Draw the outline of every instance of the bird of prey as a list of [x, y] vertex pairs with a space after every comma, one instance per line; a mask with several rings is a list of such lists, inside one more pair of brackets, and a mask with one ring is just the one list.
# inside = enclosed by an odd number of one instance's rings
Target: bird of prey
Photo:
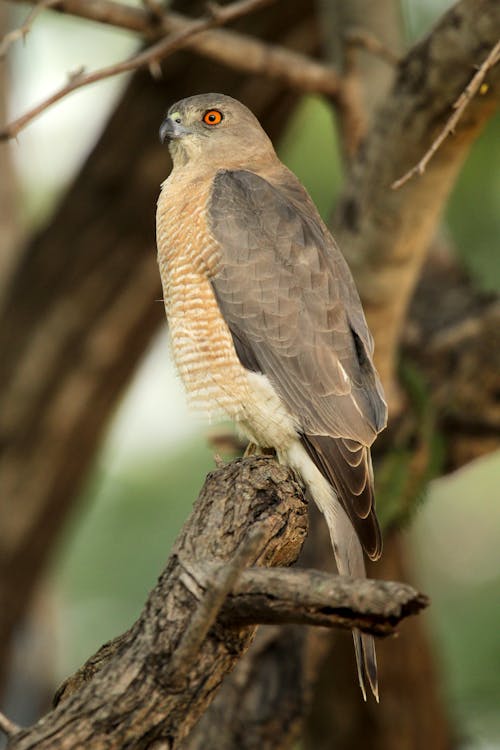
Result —
[[[184, 99], [171, 106], [160, 130], [161, 141], [168, 141], [174, 169], [162, 185], [157, 210], [158, 257], [174, 360], [191, 403], [211, 416], [231, 417], [245, 437], [262, 449], [273, 448], [280, 462], [294, 468], [327, 521], [339, 574], [365, 577], [363, 550], [375, 561], [382, 552], [381, 534], [375, 513], [370, 445], [386, 423], [387, 406], [373, 360], [373, 343], [350, 271], [335, 242], [302, 184], [278, 159], [271, 142], [254, 115], [243, 104], [224, 94], [204, 94]], [[373, 637], [353, 631], [360, 686], [365, 699], [368, 685], [378, 701], [377, 667]]]

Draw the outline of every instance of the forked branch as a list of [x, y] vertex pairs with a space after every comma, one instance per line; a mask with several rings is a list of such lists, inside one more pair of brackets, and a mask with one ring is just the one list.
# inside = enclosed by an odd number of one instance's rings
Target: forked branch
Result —
[[149, 747], [154, 740], [168, 743], [164, 746], [175, 749], [210, 703], [225, 674], [233, 667], [251, 643], [257, 622], [293, 622], [346, 627], [359, 626], [368, 631], [387, 635], [403, 617], [417, 612], [426, 605], [426, 598], [403, 584], [345, 579], [308, 570], [269, 570], [268, 566], [288, 566], [298, 558], [307, 529], [307, 509], [303, 494], [287, 470], [268, 457], [252, 457], [221, 468], [209, 476], [192, 513], [176, 543], [171, 556], [138, 621], [125, 633], [106, 645], [63, 685], [56, 697], [57, 707], [35, 726], [11, 735], [9, 750], [56, 750], [90, 746], [95, 750], [126, 747], [135, 748]]

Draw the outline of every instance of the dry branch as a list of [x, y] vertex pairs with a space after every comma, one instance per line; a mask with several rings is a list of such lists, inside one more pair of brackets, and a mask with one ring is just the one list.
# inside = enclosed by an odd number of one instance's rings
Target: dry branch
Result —
[[350, 630], [354, 627], [377, 636], [390, 636], [403, 618], [418, 612], [429, 603], [426, 597], [418, 593], [410, 586], [397, 582], [362, 579], [358, 580], [331, 575], [318, 570], [268, 570], [253, 568], [243, 572], [231, 595], [221, 609], [220, 620], [229, 625], [264, 624], [271, 625], [294, 624], [344, 628]]
[[[277, 45], [267, 44], [260, 40], [238, 32], [222, 31], [209, 31], [212, 27], [228, 23], [273, 0], [245, 0], [241, 8], [226, 7], [218, 9], [213, 19], [195, 21], [179, 14], [171, 12], [163, 14], [152, 20], [152, 13], [110, 2], [105, 14], [93, 3], [88, 3], [83, 0], [67, 0], [58, 4], [54, 10], [77, 15], [81, 17], [104, 21], [109, 24], [140, 31], [147, 37], [160, 37], [161, 41], [126, 61], [86, 74], [82, 71], [72, 76], [67, 84], [19, 118], [4, 127], [0, 132], [0, 140], [14, 137], [33, 119], [58, 101], [77, 89], [112, 76], [148, 65], [152, 71], [157, 70], [158, 62], [183, 47], [245, 73], [273, 78], [293, 88], [307, 92], [322, 93], [332, 98], [338, 97], [342, 84], [336, 71], [331, 67], [292, 50]], [[167, 33], [173, 36], [161, 39], [162, 35]]]
[[5, 57], [10, 46], [20, 39], [24, 40], [31, 29], [33, 24], [42, 11], [51, 7], [57, 4], [60, 0], [37, 0], [28, 15], [24, 23], [19, 27], [7, 33], [0, 41], [0, 60]]
[[483, 83], [485, 77], [488, 71], [498, 63], [500, 59], [500, 39], [490, 51], [464, 90], [453, 105], [454, 111], [441, 131], [428, 150], [416, 165], [391, 185], [392, 189], [398, 189], [416, 174], [423, 174], [429, 162], [446, 138], [453, 133], [466, 108], [470, 103], [473, 97], [482, 92], [486, 94], [488, 90], [488, 85]]
[[55, 103], [80, 88], [119, 74], [136, 70], [145, 67], [157, 65], [160, 61], [185, 46], [189, 39], [205, 31], [234, 21], [274, 1], [275, 0], [236, 0], [228, 6], [209, 5], [210, 16], [190, 22], [183, 30], [175, 32], [128, 59], [87, 74], [82, 71], [70, 76], [68, 83], [46, 99], [0, 130], [0, 141], [15, 137], [27, 124]]
[[4, 733], [8, 737], [13, 736], [20, 731], [20, 727], [13, 722], [9, 719], [0, 711], [0, 731]]
[[[405, 584], [345, 579], [311, 571], [270, 571], [267, 566], [292, 564], [297, 558], [307, 531], [307, 508], [302, 493], [289, 472], [270, 458], [256, 457], [237, 461], [210, 474], [191, 515], [175, 545], [170, 558], [138, 621], [124, 634], [103, 649], [59, 690], [57, 708], [32, 728], [13, 733], [8, 750], [92, 748], [144, 748], [154, 740], [167, 743], [168, 748], [176, 748], [212, 700], [222, 679], [251, 644], [257, 622], [291, 622], [344, 627], [361, 626], [370, 632], [388, 635], [401, 618], [419, 611], [427, 600]], [[264, 567], [241, 568], [248, 563]]]
[[211, 612], [217, 609], [211, 594], [186, 581], [185, 560], [203, 569], [205, 561], [222, 564], [230, 563], [257, 529], [263, 530], [243, 552], [238, 564], [249, 558], [251, 563], [266, 566], [291, 564], [299, 554], [307, 529], [307, 507], [300, 489], [290, 478], [289, 472], [268, 458], [255, 458], [236, 462], [209, 475], [191, 515], [178, 538], [166, 567], [149, 597], [140, 618], [121, 639], [119, 648], [88, 684], [72, 695], [31, 729], [19, 732], [11, 740], [8, 750], [50, 750], [91, 747], [95, 750], [102, 748], [144, 748], [161, 739], [170, 748], [175, 748], [212, 699], [223, 677], [249, 646], [254, 634], [255, 627], [228, 627], [218, 623], [210, 629], [181, 686], [170, 670], [172, 659], [188, 633], [189, 646], [184, 653], [192, 659], [191, 649], [197, 649], [197, 637], [191, 638], [190, 623], [198, 608], [205, 609], [205, 597], [212, 598]]
[[[232, 590], [221, 604], [218, 619], [219, 624], [231, 628], [262, 624], [269, 625], [298, 624], [351, 630], [355, 627], [379, 637], [391, 636], [404, 618], [416, 614], [428, 604], [427, 598], [406, 584], [394, 582], [363, 579], [357, 580], [335, 576], [316, 570], [271, 570], [253, 567], [242, 571]], [[83, 687], [119, 652], [128, 634], [124, 634], [106, 644], [60, 687], [55, 696], [56, 705]], [[198, 596], [204, 595], [194, 617], [200, 623], [205, 601], [211, 598], [212, 591], [217, 595], [220, 590], [214, 583], [218, 574], [234, 569], [233, 565], [217, 565], [204, 561], [202, 567], [184, 562], [182, 566], [189, 576], [189, 584], [183, 576], [183, 583]], [[185, 660], [178, 655], [188, 656], [189, 666], [196, 650], [192, 648], [191, 625], [172, 657], [168, 671], [168, 680], [180, 686], [187, 670]], [[210, 615], [214, 614], [214, 608], [209, 605]]]

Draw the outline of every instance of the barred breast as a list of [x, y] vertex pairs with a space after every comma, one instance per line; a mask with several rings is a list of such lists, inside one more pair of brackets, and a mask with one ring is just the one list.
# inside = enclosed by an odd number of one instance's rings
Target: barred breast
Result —
[[173, 358], [186, 390], [191, 406], [211, 418], [219, 418], [226, 415], [234, 419], [239, 419], [242, 403], [248, 398], [246, 374], [236, 355], [229, 330], [222, 317], [209, 280], [216, 270], [218, 260], [217, 245], [208, 232], [206, 221], [206, 208], [211, 182], [187, 182], [176, 178], [175, 171], [162, 187], [157, 210], [157, 231], [158, 257]]
[[157, 233], [158, 257], [173, 358], [184, 385], [191, 406], [211, 419], [229, 418], [235, 421], [244, 435], [257, 445], [285, 450], [297, 437], [297, 422], [288, 412], [268, 378], [261, 374], [249, 372], [241, 364], [234, 347], [230, 330], [225, 322], [212, 289], [210, 278], [216, 274], [220, 259], [218, 244], [211, 234], [208, 226], [206, 213], [212, 181], [187, 182], [173, 173], [162, 187], [157, 209]]

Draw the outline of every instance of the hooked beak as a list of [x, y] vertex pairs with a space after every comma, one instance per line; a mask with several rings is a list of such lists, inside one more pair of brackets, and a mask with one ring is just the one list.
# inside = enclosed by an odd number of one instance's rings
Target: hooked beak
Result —
[[192, 133], [192, 131], [187, 128], [171, 116], [168, 116], [163, 122], [160, 128], [159, 133], [160, 141], [163, 142], [178, 139], [184, 136]]

